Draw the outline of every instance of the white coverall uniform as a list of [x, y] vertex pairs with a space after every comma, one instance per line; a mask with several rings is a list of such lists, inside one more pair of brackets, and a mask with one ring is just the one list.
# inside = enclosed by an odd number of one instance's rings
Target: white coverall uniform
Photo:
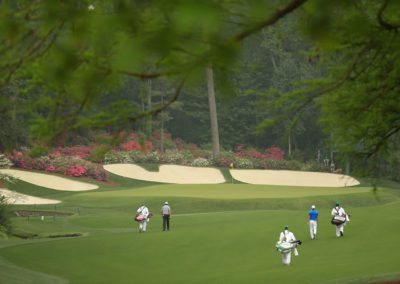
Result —
[[145, 218], [141, 221], [139, 223], [139, 232], [145, 232], [147, 227], [147, 224], [149, 221], [148, 217], [150, 212], [149, 211], [147, 207], [143, 205], [139, 209], [138, 207], [137, 213], [143, 214]]
[[[279, 243], [286, 242], [291, 242], [296, 240], [296, 239], [293, 233], [288, 230], [284, 230], [284, 231], [280, 233], [279, 242]], [[289, 253], [282, 253], [282, 263], [286, 265], [290, 265], [291, 259], [291, 251], [287, 252]], [[298, 255], [297, 249], [296, 248], [292, 249], [294, 250], [295, 255]]]
[[345, 216], [346, 218], [346, 222], [340, 225], [337, 225], [336, 228], [336, 236], [339, 237], [343, 236], [344, 231], [344, 227], [347, 221], [350, 221], [348, 214], [346, 214], [345, 210], [341, 207], [339, 206], [337, 206], [333, 208], [331, 214], [333, 216], [341, 216], [341, 217]]

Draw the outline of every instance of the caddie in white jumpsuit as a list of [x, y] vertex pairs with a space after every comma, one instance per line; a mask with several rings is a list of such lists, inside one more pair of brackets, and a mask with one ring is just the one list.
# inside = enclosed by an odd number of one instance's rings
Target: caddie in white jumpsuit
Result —
[[[288, 230], [288, 226], [284, 226], [284, 231], [280, 233], [279, 239], [279, 243], [286, 242], [291, 242], [296, 240], [296, 239], [293, 233]], [[282, 253], [282, 263], [285, 265], [290, 265], [291, 261], [291, 251], [287, 252], [289, 253]], [[297, 256], [298, 254], [297, 250], [295, 247], [293, 250], [295, 255]]]
[[137, 212], [145, 217], [142, 221], [139, 221], [139, 232], [146, 232], [147, 224], [149, 222], [149, 218], [148, 217], [150, 213], [148, 208], [143, 204], [142, 206], [138, 208]]
[[339, 237], [343, 237], [344, 235], [344, 227], [346, 223], [350, 221], [348, 214], [346, 214], [345, 210], [341, 207], [339, 202], [336, 202], [336, 206], [332, 209], [331, 214], [333, 216], [337, 216], [346, 217], [346, 222], [340, 225], [336, 225], [336, 236]]

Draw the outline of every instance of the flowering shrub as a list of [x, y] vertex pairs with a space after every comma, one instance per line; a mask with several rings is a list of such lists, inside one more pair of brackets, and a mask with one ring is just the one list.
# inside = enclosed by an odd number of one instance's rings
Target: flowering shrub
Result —
[[90, 156], [91, 152], [91, 147], [78, 145], [79, 146], [68, 147], [62, 148], [60, 147], [53, 150], [49, 155], [50, 157], [69, 156], [77, 156], [83, 159], [85, 159]]
[[263, 159], [261, 160], [255, 160], [254, 163], [255, 168], [264, 169], [286, 170], [301, 170], [301, 163], [297, 161], [293, 160], [288, 161], [286, 160], [277, 160]]
[[191, 165], [191, 166], [200, 167], [206, 167], [210, 166], [210, 162], [206, 159], [202, 158], [198, 158], [194, 160], [193, 161]]
[[129, 141], [121, 145], [121, 149], [125, 151], [135, 151], [142, 150], [142, 148], [140, 144], [138, 143], [140, 142], [134, 141]]
[[50, 172], [57, 172], [57, 168], [53, 165], [48, 165], [45, 169], [45, 171]]
[[4, 154], [0, 154], [0, 168], [8, 168], [12, 166], [13, 164]]
[[84, 166], [80, 165], [69, 165], [69, 167], [65, 170], [64, 174], [68, 176], [79, 177], [86, 176], [88, 171]]
[[215, 163], [216, 163], [217, 166], [222, 167], [230, 167], [230, 166], [233, 161], [233, 159], [228, 158], [224, 157], [220, 157], [222, 158], [217, 159]]
[[227, 152], [223, 151], [225, 152], [221, 152], [219, 157], [215, 159], [214, 158], [214, 163], [216, 166], [223, 167], [230, 167], [231, 163], [235, 160], [235, 156], [233, 152]]
[[277, 146], [273, 146], [265, 150], [265, 153], [262, 153], [255, 149], [245, 149], [245, 144], [241, 144], [235, 148], [235, 156], [238, 157], [248, 158], [259, 159], [283, 160], [284, 156], [284, 151], [278, 147]]
[[120, 163], [120, 157], [119, 152], [113, 151], [109, 151], [111, 152], [107, 152], [104, 157], [104, 162], [105, 164], [109, 164]]
[[151, 152], [146, 155], [145, 156], [145, 162], [150, 163], [157, 163], [161, 160], [160, 159], [157, 152]]
[[8, 156], [8, 159], [12, 162], [15, 167], [31, 170], [34, 169], [33, 162], [34, 164], [34, 160], [27, 154], [27, 152], [16, 151], [12, 151], [14, 152]]
[[11, 175], [2, 173], [0, 171], [0, 183], [6, 182], [11, 183], [15, 183], [18, 179]]
[[301, 166], [300, 170], [305, 171], [322, 172], [329, 171], [328, 167], [323, 164], [324, 163], [319, 163], [315, 161], [307, 161], [309, 162], [302, 163]]
[[146, 161], [146, 157], [145, 153], [144, 153], [140, 151], [129, 151], [128, 153], [127, 151], [127, 156], [125, 160], [124, 159], [124, 163], [142, 163]]
[[178, 138], [175, 139], [175, 144], [178, 151], [182, 150], [184, 147], [184, 143], [182, 139]]
[[268, 148], [265, 150], [267, 154], [266, 153], [266, 158], [276, 160], [283, 160], [284, 156], [284, 151], [278, 147], [277, 146], [273, 146], [269, 148]]
[[38, 170], [62, 174], [69, 176], [77, 177], [86, 176], [97, 180], [106, 181], [108, 178], [107, 174], [102, 167], [99, 170], [99, 165], [85, 160], [77, 156], [45, 156], [37, 158], [32, 158], [25, 153], [19, 152], [14, 152], [10, 157], [10, 159], [14, 164], [15, 167], [24, 169], [29, 170]]
[[183, 150], [179, 153], [183, 156], [182, 164], [186, 165], [190, 165], [195, 157], [193, 155], [191, 151], [187, 150]]
[[144, 142], [144, 144], [143, 151], [147, 153], [151, 152], [152, 151], [154, 147], [152, 141], [147, 140], [147, 141]]
[[159, 160], [163, 163], [172, 164], [182, 164], [184, 157], [180, 152], [176, 151], [168, 151], [168, 150], [160, 157], [161, 159]]
[[244, 158], [240, 158], [236, 157], [234, 161], [234, 164], [236, 168], [245, 169], [250, 169], [254, 168], [252, 161], [248, 159]]

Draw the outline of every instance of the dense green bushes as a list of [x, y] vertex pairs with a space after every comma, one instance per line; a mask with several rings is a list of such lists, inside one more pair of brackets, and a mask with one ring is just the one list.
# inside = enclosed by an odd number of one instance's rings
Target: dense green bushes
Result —
[[248, 157], [238, 156], [233, 152], [222, 152], [219, 158], [213, 159], [210, 152], [204, 157], [196, 157], [187, 150], [182, 151], [168, 151], [164, 154], [160, 154], [157, 152], [144, 153], [140, 151], [111, 151], [106, 154], [104, 160], [105, 164], [122, 163], [137, 163], [135, 164], [151, 163], [172, 164], [185, 165], [199, 167], [206, 167], [211, 166], [227, 168], [233, 164], [234, 168], [241, 169], [262, 169], [287, 170], [310, 171], [319, 171], [317, 172], [329, 171], [328, 167], [315, 161], [301, 162], [293, 160], [276, 160], [263, 157]]

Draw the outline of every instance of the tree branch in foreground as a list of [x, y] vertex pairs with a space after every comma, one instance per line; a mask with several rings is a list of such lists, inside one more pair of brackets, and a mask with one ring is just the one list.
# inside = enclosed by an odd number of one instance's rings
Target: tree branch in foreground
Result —
[[393, 30], [398, 31], [400, 28], [400, 24], [389, 23], [388, 21], [384, 19], [384, 12], [386, 9], [389, 3], [389, 0], [385, 0], [382, 5], [378, 11], [377, 15], [377, 19], [380, 25], [386, 29], [389, 30]]
[[306, 2], [308, 1], [306, 0], [294, 0], [286, 5], [285, 7], [279, 9], [267, 19], [235, 35], [233, 39], [236, 41], [240, 41], [249, 36], [262, 29], [266, 27], [274, 24], [283, 17], [297, 9]]

